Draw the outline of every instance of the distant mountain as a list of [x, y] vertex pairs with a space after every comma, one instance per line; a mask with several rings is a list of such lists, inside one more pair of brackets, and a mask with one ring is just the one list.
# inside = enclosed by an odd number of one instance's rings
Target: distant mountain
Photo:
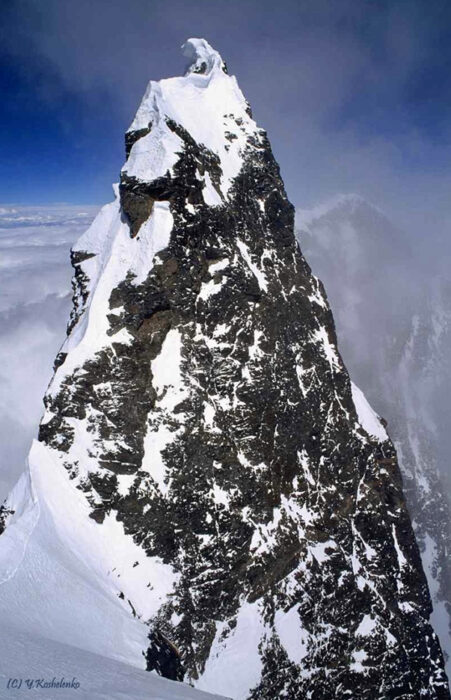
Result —
[[450, 698], [439, 641], [429, 622], [431, 600], [404, 497], [395, 450], [379, 418], [349, 376], [338, 351], [333, 318], [322, 287], [301, 254], [294, 234], [294, 209], [288, 200], [266, 133], [254, 121], [250, 107], [219, 54], [203, 39], [190, 39], [183, 49], [190, 63], [185, 76], [150, 83], [126, 138], [126, 159], [112, 204], [105, 206], [72, 250], [74, 297], [67, 338], [56, 358], [54, 375], [45, 397], [45, 412], [28, 460], [29, 467], [0, 511], [0, 613], [10, 626], [26, 630], [31, 640], [40, 636], [241, 700], [357, 698], [361, 700]]
[[325, 283], [336, 322], [340, 350], [348, 367], [375, 407], [388, 421], [388, 432], [395, 444], [403, 475], [404, 489], [434, 601], [433, 622], [447, 654], [451, 655], [450, 623], [451, 619], [451, 542], [450, 495], [451, 405], [449, 398], [451, 391], [451, 281], [426, 268], [409, 247], [408, 237], [394, 226], [380, 210], [358, 196], [350, 195], [337, 198], [313, 210], [297, 212], [297, 228], [300, 245], [314, 271]]

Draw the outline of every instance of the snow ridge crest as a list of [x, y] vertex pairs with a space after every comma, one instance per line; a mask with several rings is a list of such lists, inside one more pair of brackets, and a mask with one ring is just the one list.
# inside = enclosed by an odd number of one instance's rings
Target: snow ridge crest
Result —
[[190, 62], [185, 72], [185, 76], [195, 73], [208, 74], [221, 70], [227, 72], [224, 62], [219, 53], [203, 38], [190, 38], [181, 46], [183, 55], [187, 57]]

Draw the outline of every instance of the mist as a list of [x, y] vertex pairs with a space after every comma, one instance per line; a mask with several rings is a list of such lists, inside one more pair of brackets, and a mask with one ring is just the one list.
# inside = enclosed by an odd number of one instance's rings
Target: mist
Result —
[[397, 228], [381, 210], [359, 197], [352, 195], [333, 199], [312, 210], [297, 210], [298, 242], [313, 271], [324, 282], [335, 321], [339, 349], [352, 379], [364, 392], [373, 407], [387, 422], [387, 431], [395, 446], [406, 498], [434, 604], [433, 623], [446, 653], [451, 656], [451, 568], [449, 558], [451, 542], [451, 473], [449, 457], [451, 446], [451, 408], [449, 398], [451, 391], [451, 278], [448, 271], [421, 256], [406, 232]]
[[0, 270], [1, 284], [0, 309], [0, 502], [2, 502], [24, 469], [32, 440], [37, 434], [37, 429], [43, 410], [43, 396], [53, 371], [53, 360], [65, 337], [65, 330], [71, 305], [71, 270], [69, 252], [72, 242], [88, 227], [97, 207], [20, 207], [0, 209]]
[[449, 398], [451, 391], [451, 367], [448, 359], [451, 353], [451, 276], [442, 261], [425, 258], [413, 244], [408, 233], [396, 227], [383, 211], [354, 194], [330, 200], [314, 210], [297, 210], [298, 239], [302, 250], [313, 270], [324, 283], [334, 316], [341, 353], [353, 379], [364, 390], [374, 407], [389, 423], [388, 430], [394, 440], [400, 439], [401, 430], [417, 431], [419, 443], [428, 434], [428, 456], [412, 455], [409, 462], [433, 462], [441, 477], [443, 492], [448, 500], [451, 483], [451, 465], [448, 457], [451, 447], [451, 409]]

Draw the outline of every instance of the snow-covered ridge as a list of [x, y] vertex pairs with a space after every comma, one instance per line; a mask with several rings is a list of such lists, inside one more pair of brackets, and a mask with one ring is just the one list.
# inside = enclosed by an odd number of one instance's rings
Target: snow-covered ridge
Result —
[[[148, 183], [165, 176], [171, 176], [185, 145], [182, 140], [168, 125], [169, 120], [180, 126], [198, 143], [217, 157], [222, 174], [219, 193], [207, 171], [195, 175], [203, 184], [203, 198], [206, 205], [215, 206], [222, 204], [233, 181], [241, 170], [243, 152], [250, 138], [260, 131], [251, 116], [249, 106], [234, 77], [225, 72], [222, 57], [203, 39], [188, 39], [181, 49], [191, 62], [185, 75], [156, 81], [151, 80], [128, 133], [147, 132], [134, 142], [122, 172], [124, 176]], [[87, 231], [78, 240], [73, 247], [73, 252], [92, 255], [79, 266], [85, 278], [85, 291], [88, 295], [83, 303], [77, 324], [61, 349], [62, 354], [72, 351], [53, 381], [53, 392], [57, 391], [63, 378], [88, 358], [94, 347], [99, 347], [101, 337], [103, 348], [120, 339], [109, 336], [107, 318], [111, 290], [130, 273], [138, 283], [146, 276], [154, 263], [155, 256], [168, 245], [173, 223], [173, 219], [166, 201], [155, 203], [151, 214], [141, 227], [139, 244], [130, 238], [129, 229], [122, 212], [118, 185], [113, 185], [115, 201], [103, 207]], [[96, 323], [89, 323], [90, 314], [96, 315]], [[121, 341], [127, 342], [125, 335]]]
[[212, 48], [210, 44], [205, 39], [189, 38], [182, 47], [183, 53], [190, 61], [185, 74], [196, 73], [200, 73], [208, 75], [215, 71], [221, 70], [226, 73], [225, 64], [218, 52]]
[[242, 164], [241, 153], [251, 135], [257, 133], [257, 125], [251, 117], [248, 104], [234, 77], [225, 72], [222, 57], [203, 39], [190, 39], [183, 45], [183, 52], [193, 61], [184, 76], [149, 82], [145, 95], [128, 132], [141, 132], [145, 134], [135, 141], [123, 171], [130, 177], [149, 182], [172, 171], [183, 145], [181, 139], [168, 127], [167, 120], [171, 120], [185, 129], [196, 142], [203, 145], [218, 157], [222, 173], [221, 191], [226, 194], [234, 177], [238, 174]]

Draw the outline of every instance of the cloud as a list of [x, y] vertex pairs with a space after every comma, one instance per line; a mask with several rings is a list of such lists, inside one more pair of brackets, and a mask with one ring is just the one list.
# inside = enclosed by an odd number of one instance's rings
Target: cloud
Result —
[[0, 302], [0, 503], [23, 469], [31, 441], [35, 435], [43, 407], [42, 399], [52, 373], [53, 360], [65, 336], [65, 329], [71, 304], [70, 286], [71, 270], [69, 259], [69, 247], [88, 226], [95, 212], [95, 208], [57, 207], [44, 208], [26, 207], [3, 207], [0, 213], [0, 273], [2, 281], [2, 293]]

